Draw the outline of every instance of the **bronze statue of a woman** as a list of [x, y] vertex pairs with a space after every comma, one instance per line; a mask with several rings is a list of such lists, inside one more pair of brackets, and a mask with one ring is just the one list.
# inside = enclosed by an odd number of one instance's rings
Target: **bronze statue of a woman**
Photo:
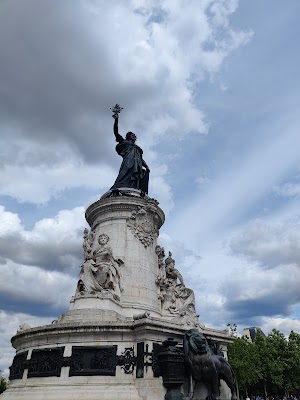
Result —
[[142, 190], [143, 192], [148, 193], [148, 189], [149, 173], [150, 171], [148, 166], [142, 157], [143, 151], [140, 147], [135, 144], [137, 137], [133, 132], [127, 132], [125, 139], [118, 133], [118, 114], [121, 110], [121, 106], [117, 105], [112, 109], [114, 113], [113, 116], [114, 120], [114, 133], [117, 141], [116, 150], [117, 152], [123, 159], [117, 179], [111, 189], [124, 188], [134, 188]]

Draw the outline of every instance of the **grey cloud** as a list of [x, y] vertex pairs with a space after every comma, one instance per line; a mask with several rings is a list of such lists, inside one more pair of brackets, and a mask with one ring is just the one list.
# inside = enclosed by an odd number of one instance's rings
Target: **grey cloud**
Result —
[[272, 297], [269, 295], [252, 299], [247, 300], [243, 300], [228, 299], [224, 304], [226, 311], [230, 312], [236, 322], [247, 320], [253, 320], [253, 318], [262, 317], [260, 316], [269, 317], [279, 315], [286, 316], [290, 315], [291, 311], [291, 305], [287, 296], [283, 296], [275, 290]]
[[14, 263], [31, 266], [36, 266], [50, 270], [62, 271], [71, 271], [81, 264], [83, 258], [82, 241], [83, 230], [85, 226], [83, 216], [83, 207], [79, 207], [72, 210], [67, 210], [61, 211], [53, 218], [43, 219], [37, 222], [32, 231], [27, 231], [23, 228], [17, 215], [6, 211], [0, 207], [0, 221], [3, 226], [0, 238], [0, 251], [2, 258], [13, 261]]
[[[111, 114], [109, 107], [118, 102], [126, 105], [128, 111], [134, 103], [153, 101], [152, 96], [158, 93], [159, 81], [145, 82], [144, 79], [128, 78], [122, 68], [122, 52], [126, 58], [132, 57], [124, 39], [119, 40], [118, 26], [109, 11], [103, 5], [103, 14], [95, 19], [86, 7], [88, 3], [71, 1], [55, 2], [44, 0], [12, 0], [0, 3], [0, 44], [1, 60], [0, 83], [0, 116], [3, 127], [9, 129], [8, 138], [12, 129], [17, 138], [21, 136], [45, 145], [67, 141], [87, 162], [101, 161], [111, 163], [114, 152]], [[126, 20], [126, 8], [123, 8], [124, 17]]]
[[114, 73], [114, 66], [110, 63], [104, 43], [105, 36], [96, 36], [88, 18], [88, 13], [82, 3], [69, 1], [59, 2], [51, 2], [44, 0], [29, 0], [25, 1], [12, 0], [0, 3], [0, 44], [1, 60], [0, 83], [0, 112], [1, 122], [4, 126], [9, 124], [22, 132], [22, 137], [26, 136], [42, 143], [67, 140], [84, 155], [92, 159], [98, 159], [100, 154], [103, 159], [110, 160], [106, 153], [113, 153], [105, 150], [109, 140], [108, 129], [112, 132], [109, 107], [116, 97], [116, 87]]
[[250, 321], [257, 317], [262, 317], [289, 316], [292, 312], [292, 307], [300, 302], [300, 297], [298, 285], [300, 274], [299, 269], [293, 265], [283, 265], [271, 270], [266, 270], [254, 269], [249, 266], [249, 270], [245, 269], [244, 273], [238, 272], [228, 278], [221, 288], [224, 298], [224, 310], [230, 314], [232, 319], [237, 323], [240, 321]]
[[300, 245], [299, 222], [299, 217], [286, 221], [280, 225], [270, 225], [267, 223], [258, 220], [251, 223], [242, 233], [231, 240], [230, 247], [232, 253], [236, 255], [243, 256], [249, 259], [257, 262], [266, 268], [274, 268], [281, 264], [299, 264], [300, 256]]
[[61, 307], [56, 307], [50, 304], [44, 299], [44, 301], [34, 299], [30, 300], [31, 299], [25, 299], [21, 296], [16, 297], [14, 293], [0, 293], [0, 302], [7, 312], [13, 312], [29, 313], [35, 316], [46, 317], [60, 314], [66, 311], [67, 301], [66, 302], [65, 307], [59, 306]]
[[[96, 162], [101, 158], [102, 162], [115, 163], [112, 159], [113, 149], [112, 124], [109, 107], [116, 102], [126, 105], [127, 114], [123, 121], [128, 130], [150, 131], [149, 122], [157, 134], [170, 130], [179, 134], [184, 131], [206, 131], [203, 115], [192, 102], [192, 93], [187, 81], [204, 67], [215, 71], [216, 67], [213, 61], [204, 66], [201, 54], [204, 38], [213, 37], [218, 27], [209, 25], [204, 6], [194, 3], [195, 13], [189, 10], [178, 16], [171, 5], [165, 6], [177, 16], [154, 32], [152, 28], [158, 26], [157, 11], [151, 4], [146, 17], [136, 13], [132, 8], [122, 1], [114, 2], [113, 7], [109, 2], [29, 0], [11, 0], [0, 3], [0, 48], [1, 60], [0, 83], [0, 112], [2, 131], [8, 129], [15, 134], [46, 145], [65, 141], [88, 162]], [[234, 49], [227, 43], [221, 56], [217, 51], [212, 57], [219, 64]], [[193, 48], [197, 46], [199, 50], [178, 66], [178, 61], [185, 53], [187, 44]], [[176, 44], [182, 37], [182, 28], [193, 36], [193, 43], [184, 43], [180, 48]], [[227, 33], [238, 37], [241, 33], [226, 29]], [[172, 116], [175, 112], [179, 115], [176, 120]], [[199, 26], [199, 18], [206, 23]], [[192, 15], [196, 17], [188, 24]], [[173, 102], [174, 98], [181, 100]]]
[[6, 266], [1, 268], [0, 299], [2, 307], [11, 312], [15, 312], [19, 311], [39, 316], [48, 316], [54, 313], [58, 314], [64, 311], [68, 308], [68, 303], [75, 290], [77, 277], [66, 274], [53, 271], [49, 272], [37, 267], [31, 267], [9, 263]]
[[50, 270], [69, 270], [67, 271], [74, 270], [82, 261], [81, 237], [82, 233], [78, 231], [77, 237], [68, 237], [67, 235], [60, 241], [34, 241], [33, 237], [25, 238], [19, 233], [11, 234], [4, 237], [0, 237], [0, 252], [2, 257], [10, 260], [16, 263], [33, 266], [38, 266]]
[[55, 313], [49, 317], [36, 317], [28, 313], [16, 313], [0, 310], [0, 369], [3, 372], [7, 372], [7, 378], [9, 374], [9, 371], [3, 371], [7, 368], [12, 364], [12, 361], [15, 354], [15, 350], [12, 346], [10, 342], [10, 338], [16, 333], [21, 323], [25, 322], [32, 326], [41, 326], [46, 324], [50, 324], [54, 320]]
[[284, 197], [298, 197], [300, 194], [300, 184], [297, 180], [296, 182], [287, 182], [281, 185], [277, 186], [274, 187], [273, 190], [277, 195]]

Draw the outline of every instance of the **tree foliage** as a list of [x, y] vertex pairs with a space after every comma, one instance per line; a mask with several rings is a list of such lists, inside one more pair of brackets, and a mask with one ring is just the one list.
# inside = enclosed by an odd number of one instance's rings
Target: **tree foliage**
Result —
[[[231, 336], [234, 337], [234, 341], [228, 345], [228, 354], [229, 360], [238, 381], [239, 389], [246, 394], [250, 393], [255, 394], [263, 393], [267, 396], [281, 393], [285, 393], [291, 390], [300, 388], [300, 334], [292, 331], [287, 339], [282, 332], [275, 329], [266, 336], [258, 332], [253, 342], [247, 338], [240, 338], [232, 334], [231, 328]], [[235, 327], [234, 325], [229, 327]]]
[[257, 360], [255, 353], [253, 352], [253, 348], [252, 344], [244, 338], [236, 338], [233, 343], [228, 346], [228, 354], [229, 360], [234, 372], [239, 385], [239, 390], [246, 390], [256, 382], [259, 377], [257, 368], [252, 367], [256, 364]]
[[2, 376], [1, 370], [0, 372], [0, 394], [4, 392], [6, 389], [6, 381]]

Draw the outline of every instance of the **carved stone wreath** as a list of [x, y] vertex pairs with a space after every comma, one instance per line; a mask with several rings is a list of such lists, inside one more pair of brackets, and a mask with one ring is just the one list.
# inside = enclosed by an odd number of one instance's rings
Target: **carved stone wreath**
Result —
[[157, 222], [157, 218], [158, 218], [154, 209], [152, 205], [147, 205], [143, 207], [139, 207], [138, 211], [132, 211], [131, 217], [127, 219], [127, 225], [136, 238], [138, 238], [145, 247], [145, 248], [152, 244], [155, 238], [157, 238], [159, 231], [157, 227], [158, 223]]

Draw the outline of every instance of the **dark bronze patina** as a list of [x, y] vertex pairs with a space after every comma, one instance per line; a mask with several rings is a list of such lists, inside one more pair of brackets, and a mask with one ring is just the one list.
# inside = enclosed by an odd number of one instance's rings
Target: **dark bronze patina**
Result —
[[163, 344], [163, 350], [159, 353], [158, 358], [160, 363], [163, 380], [163, 384], [166, 388], [167, 392], [165, 396], [165, 400], [185, 400], [184, 396], [181, 392], [181, 387], [184, 381], [185, 372], [184, 355], [182, 349], [176, 346], [178, 342], [173, 339], [167, 339]]
[[111, 188], [111, 190], [122, 188], [130, 188], [139, 189], [145, 193], [148, 193], [148, 189], [149, 173], [150, 171], [148, 166], [142, 157], [143, 151], [140, 147], [135, 144], [137, 137], [133, 132], [127, 132], [125, 139], [119, 134], [118, 127], [118, 116], [122, 109], [117, 103], [111, 110], [113, 111], [113, 118], [115, 119], [114, 126], [114, 134], [117, 142], [116, 151], [123, 159], [118, 176], [114, 184]]
[[200, 382], [204, 383], [210, 392], [209, 398], [212, 400], [218, 399], [220, 395], [220, 380], [223, 379], [231, 390], [231, 400], [237, 400], [234, 375], [230, 365], [226, 359], [220, 355], [213, 354], [209, 346], [205, 335], [196, 329], [190, 329], [185, 333], [184, 340], [184, 351], [186, 364], [190, 378], [189, 387], [189, 393], [188, 398], [193, 399], [193, 380], [196, 382]]

